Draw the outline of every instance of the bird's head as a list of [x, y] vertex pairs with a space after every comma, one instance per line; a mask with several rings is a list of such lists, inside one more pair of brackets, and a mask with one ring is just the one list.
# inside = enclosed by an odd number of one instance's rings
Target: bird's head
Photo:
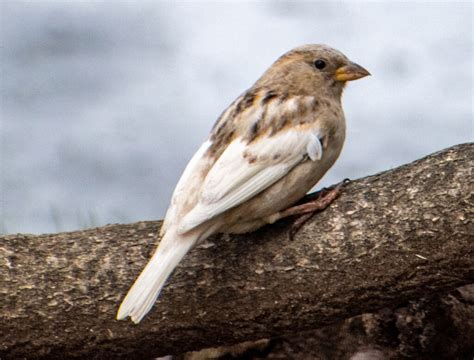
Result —
[[291, 92], [307, 94], [317, 94], [323, 92], [331, 93], [340, 96], [347, 81], [357, 80], [371, 74], [365, 68], [351, 61], [343, 54], [337, 50], [325, 45], [305, 45], [296, 48], [288, 52], [279, 58], [265, 73], [258, 82], [258, 85], [277, 87], [282, 86], [288, 88]]

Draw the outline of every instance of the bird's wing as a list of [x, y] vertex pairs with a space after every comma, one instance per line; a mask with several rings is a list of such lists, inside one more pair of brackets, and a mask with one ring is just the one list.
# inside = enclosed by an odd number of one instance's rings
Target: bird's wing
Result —
[[280, 179], [299, 163], [309, 157], [313, 162], [322, 158], [322, 147], [317, 130], [312, 130], [307, 127], [300, 126], [291, 129], [281, 131], [274, 135], [257, 139], [249, 144], [244, 140], [238, 138], [231, 142], [224, 152], [214, 164], [208, 173], [201, 188], [197, 204], [179, 223], [178, 232], [183, 233], [189, 231], [229, 209], [241, 204], [264, 190]]
[[212, 143], [208, 140], [202, 144], [190, 160], [182, 174], [176, 186], [172, 196], [170, 205], [168, 209], [160, 231], [162, 236], [175, 220], [179, 205], [179, 200], [183, 195], [186, 196], [186, 191], [197, 191], [200, 189], [192, 189], [193, 185], [191, 184], [197, 184], [204, 179], [198, 179], [198, 174], [204, 174], [208, 171], [204, 170], [212, 165], [206, 159], [204, 155]]

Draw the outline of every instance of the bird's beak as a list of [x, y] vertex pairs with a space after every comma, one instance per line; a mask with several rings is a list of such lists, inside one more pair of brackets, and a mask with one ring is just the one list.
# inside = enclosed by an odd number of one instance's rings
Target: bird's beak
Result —
[[366, 69], [359, 65], [355, 63], [349, 62], [348, 64], [338, 68], [336, 71], [335, 75], [335, 79], [342, 82], [356, 80], [364, 77], [370, 75], [370, 74]]

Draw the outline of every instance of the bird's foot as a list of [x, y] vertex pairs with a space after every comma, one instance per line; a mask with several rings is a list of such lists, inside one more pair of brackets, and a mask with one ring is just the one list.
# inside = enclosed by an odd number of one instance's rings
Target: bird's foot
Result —
[[350, 181], [350, 179], [345, 179], [341, 182], [328, 188], [324, 188], [317, 192], [305, 196], [300, 203], [281, 212], [281, 218], [290, 216], [299, 215], [295, 220], [290, 229], [289, 234], [289, 239], [292, 240], [296, 234], [305, 223], [316, 213], [325, 209], [341, 194], [343, 189]]

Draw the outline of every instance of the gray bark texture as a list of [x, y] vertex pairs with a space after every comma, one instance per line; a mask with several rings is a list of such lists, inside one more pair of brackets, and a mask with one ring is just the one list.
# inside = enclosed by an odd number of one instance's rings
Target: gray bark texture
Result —
[[191, 251], [175, 272], [154, 308], [141, 324], [135, 325], [128, 321], [115, 321], [115, 315], [120, 301], [156, 247], [160, 221], [108, 226], [76, 232], [41, 235], [8, 235], [0, 238], [0, 359], [32, 358], [59, 359], [142, 359], [252, 340], [298, 334], [339, 322], [350, 317], [386, 308], [393, 309], [405, 306], [412, 300], [434, 297], [474, 282], [473, 233], [473, 181], [471, 172], [474, 156], [474, 144], [464, 144], [447, 149], [401, 167], [351, 182], [345, 187], [342, 195], [324, 211], [314, 216], [290, 241], [288, 237], [291, 220], [282, 221], [250, 234], [234, 236], [223, 235], [212, 237]]

